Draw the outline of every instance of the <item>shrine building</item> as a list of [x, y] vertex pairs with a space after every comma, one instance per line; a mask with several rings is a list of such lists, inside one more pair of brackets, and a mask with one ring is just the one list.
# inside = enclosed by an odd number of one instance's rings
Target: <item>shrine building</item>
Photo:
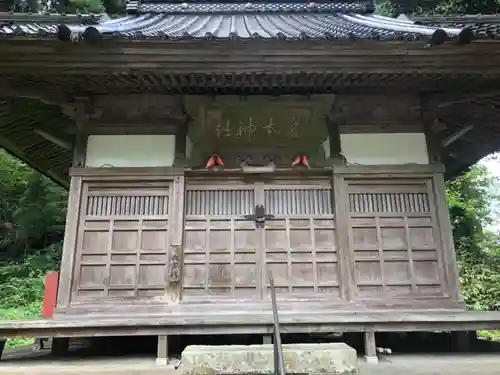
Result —
[[445, 330], [461, 332], [500, 327], [500, 313], [467, 311], [461, 293], [449, 214], [445, 194], [445, 182], [500, 147], [500, 48], [499, 16], [407, 17], [390, 18], [378, 15], [372, 0], [294, 1], [179, 1], [129, 0], [125, 16], [0, 13], [0, 146], [69, 191], [68, 213], [53, 318], [29, 322], [0, 322], [0, 337], [69, 337], [119, 335], [158, 335], [165, 346], [168, 335], [189, 334], [269, 334], [272, 321], [268, 278], [274, 279], [281, 322], [286, 332], [367, 332], [367, 353], [374, 353], [373, 331]]

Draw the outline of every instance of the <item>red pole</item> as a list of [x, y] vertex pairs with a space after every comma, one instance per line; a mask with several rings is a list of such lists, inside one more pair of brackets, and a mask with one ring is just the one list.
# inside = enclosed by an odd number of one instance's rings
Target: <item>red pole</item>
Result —
[[43, 305], [42, 314], [42, 318], [47, 319], [52, 318], [55, 307], [56, 306], [59, 277], [59, 272], [48, 272], [45, 277], [45, 285]]

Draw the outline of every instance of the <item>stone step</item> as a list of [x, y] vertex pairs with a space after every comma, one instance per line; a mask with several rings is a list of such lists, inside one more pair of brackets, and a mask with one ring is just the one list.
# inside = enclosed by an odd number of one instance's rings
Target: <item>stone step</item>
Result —
[[[272, 343], [262, 345], [201, 346], [197, 345], [189, 346], [183, 351], [181, 369], [184, 375], [244, 374], [267, 374], [274, 373], [274, 356]], [[283, 352], [286, 374], [346, 374], [358, 372], [357, 355], [356, 350], [343, 343], [313, 343], [309, 344], [283, 344]]]

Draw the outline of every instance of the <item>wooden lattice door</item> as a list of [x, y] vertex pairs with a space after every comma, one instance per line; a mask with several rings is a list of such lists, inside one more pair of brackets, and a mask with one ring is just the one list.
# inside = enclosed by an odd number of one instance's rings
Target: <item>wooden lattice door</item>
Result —
[[185, 226], [183, 252], [183, 276], [182, 299], [186, 301], [213, 300], [217, 299], [230, 300], [248, 300], [253, 301], [261, 299], [261, 287], [260, 247], [258, 234], [254, 222], [244, 217], [253, 213], [258, 200], [256, 185], [238, 179], [222, 181], [192, 180], [187, 183], [185, 210]]
[[447, 297], [443, 260], [443, 250], [440, 244], [440, 234], [434, 204], [435, 199], [430, 181], [426, 179], [372, 180], [347, 179], [345, 189], [349, 195], [348, 209], [352, 256], [354, 264], [357, 298], [408, 298], [409, 299]]
[[[268, 275], [273, 275], [279, 298], [295, 299], [339, 298], [338, 260], [336, 245], [331, 183], [331, 179], [324, 180], [262, 181], [244, 182], [240, 179], [214, 183], [204, 181], [188, 183], [186, 194], [186, 207], [183, 261], [183, 300], [226, 299], [257, 301], [268, 297]], [[257, 206], [263, 206], [266, 220], [261, 226], [254, 218]]]
[[142, 182], [117, 181], [85, 182], [82, 187], [82, 200], [75, 259], [75, 272], [72, 284], [72, 302], [88, 302], [94, 300], [125, 299], [149, 299], [165, 296], [168, 287], [166, 275], [168, 256], [169, 211], [171, 182], [162, 180]]
[[266, 224], [261, 233], [263, 247], [262, 251], [264, 296], [268, 296], [268, 276], [272, 274], [279, 299], [334, 299], [340, 297], [339, 284], [339, 264], [337, 251], [331, 179], [317, 180], [306, 179], [289, 181], [279, 180], [265, 183], [263, 187], [264, 206], [268, 215], [275, 216], [270, 220], [266, 220]]

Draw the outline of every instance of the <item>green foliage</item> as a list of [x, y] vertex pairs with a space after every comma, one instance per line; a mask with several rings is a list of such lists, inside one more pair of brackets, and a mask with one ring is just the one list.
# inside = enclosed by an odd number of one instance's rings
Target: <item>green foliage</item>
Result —
[[58, 257], [60, 253], [61, 244], [59, 243], [41, 251], [29, 255], [21, 262], [10, 262], [0, 268], [0, 299], [2, 308], [11, 309], [17, 309], [21, 306], [27, 306], [34, 303], [38, 303], [43, 299], [44, 287], [44, 277], [47, 271], [53, 271], [58, 269]]
[[[491, 193], [492, 178], [488, 173], [486, 167], [482, 166], [476, 166], [467, 173], [459, 176], [447, 184], [447, 196], [454, 232], [454, 238], [459, 250], [465, 246], [468, 248], [473, 247], [479, 247], [477, 242], [483, 237], [483, 228], [492, 223], [490, 208], [490, 204], [495, 197]], [[472, 244], [467, 242], [472, 240]]]
[[500, 255], [499, 234], [486, 229], [492, 222], [491, 211], [492, 203], [498, 199], [493, 188], [496, 181], [489, 175], [485, 167], [477, 166], [466, 173], [447, 183], [447, 195], [454, 232], [454, 237], [463, 295], [468, 307], [475, 310], [500, 310]]
[[[459, 0], [428, 0], [424, 1], [418, 0], [408, 0], [404, 2], [400, 0], [377, 0], [377, 11], [381, 14], [394, 16], [402, 13], [413, 14], [440, 14], [444, 15], [457, 14], [491, 14], [500, 12], [500, 0], [483, 0], [479, 1]], [[402, 7], [403, 3], [407, 8], [406, 12]]]
[[[59, 231], [62, 233], [65, 221], [67, 197], [67, 192], [48, 179], [0, 149], [0, 223], [7, 224], [14, 227], [14, 230], [8, 231], [0, 238], [0, 258], [3, 252], [7, 252], [8, 245], [13, 246], [18, 250], [45, 239], [47, 234]], [[14, 254], [10, 251], [9, 257], [20, 255], [20, 253]], [[22, 256], [28, 254], [23, 252]]]
[[[125, 9], [125, 0], [62, 0], [57, 2], [54, 8], [49, 10], [49, 12], [57, 13], [76, 14], [87, 14], [92, 13], [97, 14], [106, 12], [110, 14], [123, 13]], [[48, 8], [47, 5], [50, 0], [27, 0], [23, 2], [20, 0], [6, 0], [6, 7], [17, 12], [31, 12], [36, 13], [44, 11]]]
[[[43, 296], [44, 292], [44, 277], [47, 271], [54, 271], [58, 270], [59, 257], [61, 244], [59, 243], [41, 251], [31, 254], [22, 261], [10, 262], [0, 267], [0, 319], [14, 320], [37, 319], [41, 318]], [[35, 339], [29, 338], [8, 340], [7, 347], [13, 347], [32, 344]]]
[[[58, 264], [61, 251], [61, 243], [66, 213], [67, 192], [40, 174], [0, 149], [0, 319], [31, 319], [40, 317], [44, 288], [44, 276], [47, 271], [58, 270]], [[8, 346], [14, 346], [28, 343], [33, 340], [10, 340]]]

